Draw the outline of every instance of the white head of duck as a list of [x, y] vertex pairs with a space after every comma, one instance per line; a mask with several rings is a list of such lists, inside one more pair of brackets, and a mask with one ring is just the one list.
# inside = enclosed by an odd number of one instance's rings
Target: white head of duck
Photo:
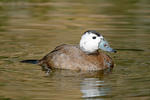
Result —
[[101, 34], [93, 30], [89, 30], [87, 31], [83, 34], [81, 38], [80, 43], [79, 45], [81, 50], [89, 54], [95, 52], [99, 49], [109, 52], [113, 52], [116, 53], [116, 50], [111, 48], [108, 43]]

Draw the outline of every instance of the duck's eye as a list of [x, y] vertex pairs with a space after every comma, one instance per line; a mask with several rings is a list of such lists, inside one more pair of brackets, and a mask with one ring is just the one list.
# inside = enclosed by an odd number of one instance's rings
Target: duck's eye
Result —
[[91, 38], [96, 39], [95, 35], [94, 37]]

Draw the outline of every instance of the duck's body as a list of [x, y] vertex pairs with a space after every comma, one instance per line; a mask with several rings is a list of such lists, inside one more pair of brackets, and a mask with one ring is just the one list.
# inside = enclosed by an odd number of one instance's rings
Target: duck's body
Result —
[[102, 70], [108, 68], [112, 68], [113, 66], [113, 62], [111, 58], [107, 55], [101, 52], [99, 52], [97, 51], [91, 54], [88, 54], [82, 51], [79, 47], [80, 46], [70, 45], [63, 45], [56, 47], [53, 51], [48, 54], [39, 61], [39, 65], [44, 66], [42, 67], [47, 67], [51, 69], [57, 68], [58, 69], [62, 69], [79, 70], [85, 70], [83, 71], [90, 70], [88, 71]]
[[40, 60], [25, 60], [21, 62], [30, 63], [37, 63], [42, 66], [42, 67], [45, 71], [49, 72], [50, 69], [62, 69], [79, 70], [90, 71], [103, 70], [108, 68], [112, 68], [114, 64], [111, 58], [112, 57], [110, 57], [102, 52], [97, 51], [100, 49], [101, 49], [105, 51], [112, 52], [116, 52], [114, 49], [110, 48], [109, 44], [108, 43], [104, 38], [102, 35], [95, 31], [91, 30], [90, 31], [86, 31], [82, 36], [80, 42], [81, 43], [77, 46], [73, 45], [61, 45], [57, 47], [52, 51], [45, 56]]

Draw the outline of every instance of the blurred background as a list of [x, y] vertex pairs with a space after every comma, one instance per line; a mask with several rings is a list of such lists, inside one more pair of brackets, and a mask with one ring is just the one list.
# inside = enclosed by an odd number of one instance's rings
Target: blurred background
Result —
[[[0, 76], [0, 100], [81, 100], [149, 100], [150, 98], [150, 59], [150, 0], [86, 0], [0, 0]], [[60, 44], [78, 44], [81, 36], [86, 30], [95, 30], [101, 33], [106, 39], [110, 43], [111, 47], [119, 51], [115, 54], [109, 54], [113, 59], [115, 63], [115, 66], [111, 74], [106, 73], [102, 74], [97, 72], [83, 74], [78, 72], [64, 71], [58, 71], [51, 73], [51, 75], [46, 77], [44, 72], [42, 72], [40, 67], [36, 65], [22, 64], [19, 61], [26, 59], [39, 59], [41, 58]]]

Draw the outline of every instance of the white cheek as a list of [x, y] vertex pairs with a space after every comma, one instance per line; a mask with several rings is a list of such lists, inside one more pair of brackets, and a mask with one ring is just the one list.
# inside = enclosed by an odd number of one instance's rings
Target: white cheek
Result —
[[80, 47], [83, 51], [87, 52], [91, 52], [91, 53], [96, 51], [97, 49], [98, 51], [98, 47], [100, 40], [100, 38], [98, 37], [95, 39], [91, 38], [94, 36], [84, 35], [81, 39], [80, 43]]
[[95, 42], [97, 41], [93, 41], [91, 40], [87, 42], [86, 42], [84, 46], [84, 47], [87, 51], [92, 52], [96, 51], [98, 48], [98, 43]]

